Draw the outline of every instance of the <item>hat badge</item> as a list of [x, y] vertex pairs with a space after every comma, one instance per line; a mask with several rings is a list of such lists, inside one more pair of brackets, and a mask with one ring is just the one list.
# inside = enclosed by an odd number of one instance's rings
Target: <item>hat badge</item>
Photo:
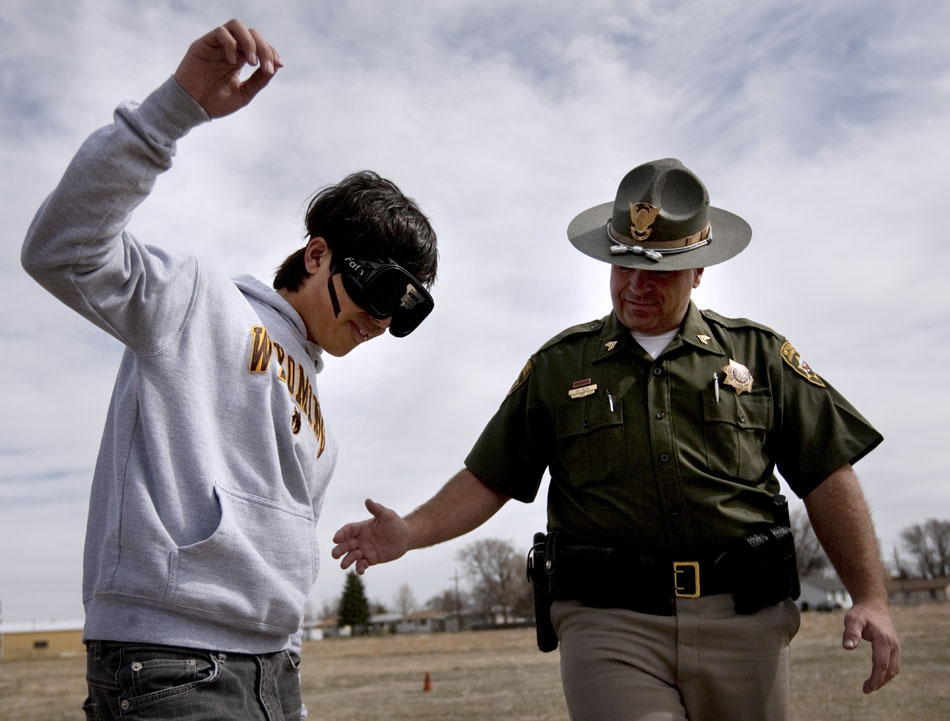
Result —
[[652, 227], [661, 208], [659, 208], [647, 203], [640, 202], [635, 204], [631, 202], [629, 210], [631, 221], [631, 226], [630, 230], [632, 238], [638, 241], [644, 241], [652, 234]]

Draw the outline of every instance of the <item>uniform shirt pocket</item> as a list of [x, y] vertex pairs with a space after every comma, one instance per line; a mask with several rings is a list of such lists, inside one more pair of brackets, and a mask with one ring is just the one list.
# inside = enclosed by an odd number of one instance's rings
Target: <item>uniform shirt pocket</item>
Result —
[[613, 405], [605, 395], [593, 395], [586, 398], [573, 400], [558, 407], [555, 413], [556, 454], [573, 486], [583, 486], [597, 484], [615, 480], [623, 475], [626, 465], [626, 450], [624, 440], [623, 406], [619, 398], [614, 398]]
[[766, 452], [766, 437], [771, 426], [772, 404], [769, 396], [742, 396], [724, 391], [718, 401], [710, 394], [704, 395], [704, 435], [707, 467], [711, 473], [749, 483], [758, 482], [770, 464], [770, 460]]

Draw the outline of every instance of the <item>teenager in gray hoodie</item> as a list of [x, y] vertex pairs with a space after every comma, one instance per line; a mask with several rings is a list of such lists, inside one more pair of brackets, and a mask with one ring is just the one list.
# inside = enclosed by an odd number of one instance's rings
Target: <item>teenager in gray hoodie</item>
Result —
[[[124, 230], [135, 208], [148, 196], [158, 175], [169, 169], [178, 141], [193, 127], [245, 107], [283, 65], [277, 52], [256, 32], [234, 19], [194, 42], [174, 75], [139, 104], [122, 104], [113, 121], [86, 140], [31, 225], [21, 254], [24, 267], [48, 291], [126, 345], [109, 410], [92, 486], [84, 559], [83, 591], [89, 691], [86, 707], [91, 718], [119, 718], [147, 706], [152, 718], [294, 719], [302, 715], [298, 668], [302, 611], [320, 565], [314, 529], [337, 455], [337, 444], [324, 425], [316, 383], [323, 351], [338, 357], [389, 329], [397, 337], [409, 334], [433, 307], [426, 289], [436, 277], [436, 235], [418, 207], [391, 183], [368, 171], [353, 175], [315, 195], [307, 212], [307, 244], [283, 263], [271, 288], [252, 277], [223, 278], [191, 257], [142, 243]], [[245, 64], [260, 66], [245, 82], [238, 75]]]

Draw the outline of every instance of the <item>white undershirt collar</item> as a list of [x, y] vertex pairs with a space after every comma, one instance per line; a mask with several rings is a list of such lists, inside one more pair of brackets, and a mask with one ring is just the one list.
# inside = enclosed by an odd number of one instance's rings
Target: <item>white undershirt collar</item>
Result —
[[679, 327], [672, 330], [658, 335], [644, 333], [636, 331], [631, 331], [631, 335], [652, 358], [657, 358], [679, 332]]

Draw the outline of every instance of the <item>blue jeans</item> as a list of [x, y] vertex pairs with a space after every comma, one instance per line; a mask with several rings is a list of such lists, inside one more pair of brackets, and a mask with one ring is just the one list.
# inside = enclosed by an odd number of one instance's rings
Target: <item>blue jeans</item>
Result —
[[90, 641], [87, 645], [87, 682], [89, 695], [83, 706], [87, 719], [95, 721], [169, 719], [188, 721], [238, 720], [243, 721], [299, 721], [302, 717], [298, 655], [289, 651], [260, 655], [235, 654], [168, 646]]

